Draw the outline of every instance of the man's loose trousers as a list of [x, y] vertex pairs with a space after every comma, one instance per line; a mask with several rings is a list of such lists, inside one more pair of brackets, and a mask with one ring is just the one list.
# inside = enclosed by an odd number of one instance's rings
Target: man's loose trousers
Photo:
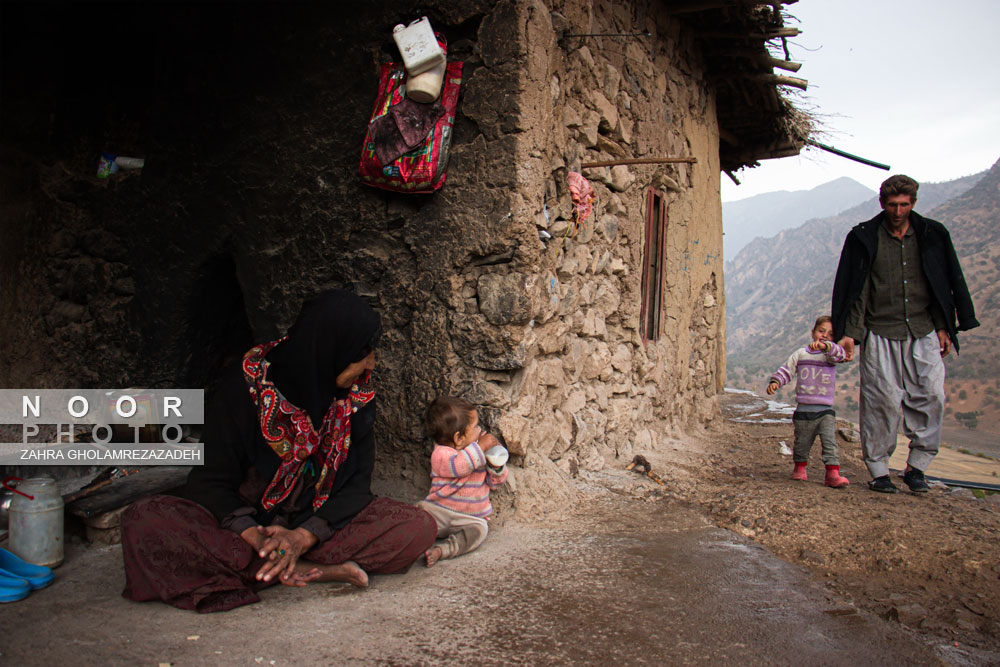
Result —
[[909, 336], [905, 341], [882, 338], [869, 330], [862, 345], [860, 360], [860, 430], [863, 454], [868, 469], [873, 478], [889, 474], [889, 459], [895, 450], [901, 414], [904, 434], [910, 440], [907, 464], [924, 472], [939, 450], [945, 403], [944, 385], [945, 367], [941, 356], [939, 340], [935, 331], [918, 339]]

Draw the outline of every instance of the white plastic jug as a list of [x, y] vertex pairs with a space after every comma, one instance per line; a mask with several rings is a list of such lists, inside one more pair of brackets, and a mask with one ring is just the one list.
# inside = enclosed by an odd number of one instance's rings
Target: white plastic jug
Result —
[[426, 16], [405, 26], [401, 24], [396, 25], [393, 31], [393, 37], [399, 50], [408, 73], [412, 77], [432, 69], [445, 61], [445, 55], [437, 41], [429, 21]]
[[9, 550], [29, 563], [55, 568], [63, 562], [64, 554], [64, 502], [54, 479], [47, 477], [25, 479], [19, 482], [9, 510]]
[[417, 75], [408, 77], [406, 83], [406, 95], [415, 102], [426, 104], [433, 103], [440, 95], [447, 66], [447, 62], [443, 61], [432, 69]]

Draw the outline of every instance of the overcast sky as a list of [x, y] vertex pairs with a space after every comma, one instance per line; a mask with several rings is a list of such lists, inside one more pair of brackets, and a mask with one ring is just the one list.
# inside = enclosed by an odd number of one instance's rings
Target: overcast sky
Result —
[[875, 189], [891, 173], [906, 173], [920, 181], [941, 182], [984, 170], [1000, 159], [1000, 0], [967, 0], [955, 3], [925, 0], [802, 0], [785, 8], [801, 22], [802, 34], [790, 41], [791, 59], [804, 65], [796, 75], [810, 81], [804, 100], [822, 116], [828, 135], [823, 142], [845, 151], [891, 165], [891, 172], [869, 167], [811, 148], [798, 157], [762, 161], [760, 167], [735, 172], [742, 185], [737, 188], [727, 176], [722, 175], [722, 201], [731, 201], [771, 191], [809, 189], [845, 175]]

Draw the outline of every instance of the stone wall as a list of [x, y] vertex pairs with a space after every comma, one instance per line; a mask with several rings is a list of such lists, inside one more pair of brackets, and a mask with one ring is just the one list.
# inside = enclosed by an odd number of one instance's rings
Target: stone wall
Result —
[[[475, 377], [475, 398], [491, 405], [491, 416], [520, 465], [521, 507], [533, 507], [546, 497], [555, 477], [629, 462], [634, 452], [655, 448], [666, 439], [716, 417], [715, 395], [724, 379], [724, 309], [718, 151], [713, 95], [707, 87], [694, 37], [681, 24], [659, 13], [661, 3], [539, 1], [517, 3], [517, 36], [527, 47], [518, 84], [515, 154], [517, 189], [512, 193], [507, 235], [518, 240], [514, 261], [464, 272], [454, 283], [462, 298], [469, 335], [498, 346], [482, 358], [483, 344], [455, 348]], [[667, 198], [668, 221], [662, 337], [643, 343], [639, 329], [647, 190], [652, 185]], [[573, 235], [567, 175], [584, 161], [692, 155], [698, 164], [617, 166], [583, 170], [599, 194], [593, 215]], [[580, 38], [567, 34], [647, 32], [651, 37]]]
[[[210, 386], [219, 368], [255, 342], [279, 336], [292, 321], [303, 299], [328, 286], [355, 288], [381, 312], [385, 334], [379, 350], [379, 477], [383, 489], [426, 489], [428, 446], [419, 417], [434, 394], [458, 392], [481, 404], [483, 421], [507, 440], [517, 479], [497, 503], [537, 517], [566, 501], [565, 475], [616, 463], [714, 417], [724, 344], [718, 152], [713, 96], [704, 82], [696, 45], [681, 24], [659, 14], [661, 2], [500, 1], [436, 2], [295, 4], [277, 16], [264, 5], [200, 7], [194, 21], [164, 5], [130, 6], [112, 16], [72, 15], [73, 9], [7, 28], [4, 57], [31, 82], [5, 96], [5, 124], [0, 130], [4, 208], [0, 309], [4, 343], [19, 353], [0, 359], [0, 384], [8, 386]], [[449, 37], [449, 57], [466, 61], [447, 184], [435, 195], [401, 195], [359, 185], [356, 165], [377, 82], [377, 64], [393, 57], [391, 24], [417, 17], [418, 9]], [[31, 56], [32, 25], [85, 26], [88, 20], [106, 31], [146, 35], [147, 50], [124, 70], [88, 73], [70, 47]], [[653, 185], [665, 195], [669, 214], [662, 338], [643, 344], [638, 331], [646, 190]], [[697, 165], [620, 167], [585, 171], [600, 196], [593, 214], [571, 239], [567, 173], [587, 158], [696, 156]], [[144, 156], [143, 173], [100, 182], [92, 175], [100, 150]], [[647, 31], [652, 38], [575, 38], [566, 34]], [[67, 69], [82, 80], [74, 98], [54, 82]], [[125, 92], [109, 96], [99, 77], [116, 75]], [[77, 47], [82, 51], [92, 33], [81, 29]]]

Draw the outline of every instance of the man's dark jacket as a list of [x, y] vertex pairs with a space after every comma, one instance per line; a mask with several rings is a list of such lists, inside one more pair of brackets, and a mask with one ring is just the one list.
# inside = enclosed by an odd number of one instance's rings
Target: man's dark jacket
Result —
[[[914, 230], [920, 253], [923, 272], [927, 279], [932, 297], [944, 312], [948, 332], [957, 354], [959, 347], [956, 333], [979, 326], [965, 279], [948, 231], [941, 223], [910, 211], [909, 222]], [[832, 302], [833, 340], [840, 340], [844, 335], [851, 308], [865, 286], [878, 246], [878, 230], [884, 215], [883, 211], [870, 220], [858, 224], [849, 232], [845, 241], [834, 283]]]

